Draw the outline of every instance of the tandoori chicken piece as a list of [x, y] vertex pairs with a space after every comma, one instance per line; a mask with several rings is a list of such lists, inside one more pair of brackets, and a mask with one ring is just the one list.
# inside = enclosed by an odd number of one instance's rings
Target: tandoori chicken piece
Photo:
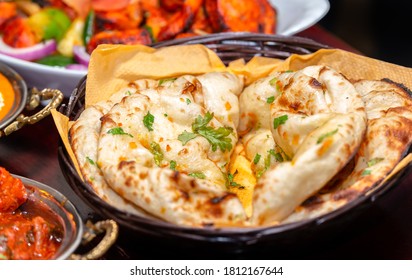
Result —
[[249, 0], [240, 2], [235, 0], [205, 0], [205, 6], [207, 14], [211, 21], [211, 25], [215, 33], [216, 32], [225, 32], [230, 31], [239, 32], [243, 31], [254, 32], [274, 33], [276, 24], [275, 9], [265, 0]]
[[136, 2], [129, 4], [126, 8], [119, 10], [95, 11], [95, 32], [97, 33], [102, 31], [113, 30], [123, 30], [134, 29], [138, 28], [141, 24], [143, 20], [143, 10], [141, 7], [140, 2]]
[[15, 16], [4, 23], [2, 28], [3, 34], [3, 41], [8, 45], [15, 48], [23, 48], [32, 46], [38, 43], [37, 39], [34, 32], [28, 24], [27, 19], [20, 16]]
[[191, 27], [195, 17], [198, 11], [203, 4], [203, 0], [186, 0], [183, 5], [181, 9], [170, 17], [168, 21], [168, 24], [161, 29], [157, 38], [158, 41], [162, 41], [172, 39], [177, 35], [184, 32], [188, 31]]
[[162, 8], [170, 12], [175, 12], [182, 8], [184, 4], [185, 0], [159, 0], [159, 1], [161, 8]]
[[112, 30], [99, 32], [92, 37], [87, 46], [87, 52], [90, 53], [100, 44], [123, 44], [128, 45], [141, 44], [148, 45], [152, 42], [150, 34], [146, 29], [142, 28], [134, 29], [129, 30], [119, 31]]
[[8, 20], [13, 17], [16, 16], [17, 12], [16, 5], [14, 2], [0, 2], [0, 12], [1, 10], [0, 17], [0, 30], [2, 29], [2, 25]]

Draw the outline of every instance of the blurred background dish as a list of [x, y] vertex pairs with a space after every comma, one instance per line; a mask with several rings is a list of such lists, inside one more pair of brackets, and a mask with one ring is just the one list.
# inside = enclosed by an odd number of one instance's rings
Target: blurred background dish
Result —
[[[18, 73], [8, 66], [0, 62], [0, 137], [6, 136], [28, 124], [33, 124], [43, 119], [50, 114], [51, 109], [57, 108], [63, 100], [63, 93], [56, 89], [43, 88], [41, 91], [33, 89], [28, 89], [26, 82]], [[45, 102], [45, 106], [40, 110], [34, 110], [40, 108], [40, 102]], [[32, 111], [29, 116], [25, 116], [25, 111]]]
[[273, 6], [277, 8], [278, 14], [278, 26], [277, 33], [281, 35], [293, 35], [313, 25], [323, 18], [329, 11], [330, 5], [328, 0], [313, 0], [309, 1], [303, 0], [270, 0]]
[[0, 60], [11, 67], [21, 75], [29, 87], [35, 87], [39, 89], [48, 88], [58, 89], [62, 91], [66, 97], [70, 95], [71, 92], [82, 77], [86, 75], [88, 71], [82, 70], [72, 70], [58, 67], [54, 67], [23, 60], [0, 54]]
[[[3, 184], [7, 184], [8, 192], [2, 192], [2, 200], [1, 219], [2, 225], [1, 230], [6, 241], [6, 250], [4, 250], [4, 246], [0, 247], [0, 257], [6, 259], [67, 259], [76, 249], [80, 244], [84, 230], [82, 221], [78, 212], [73, 204], [62, 194], [53, 188], [41, 183], [25, 177], [10, 174], [2, 168], [0, 171], [3, 177]], [[8, 199], [8, 195], [13, 195], [16, 202], [11, 205]], [[8, 228], [11, 221], [15, 227], [12, 231]], [[20, 237], [26, 235], [26, 239]], [[32, 230], [30, 225], [34, 225]]]
[[[61, 67], [54, 67], [36, 63], [20, 59], [2, 53], [0, 55], [0, 60], [15, 69], [24, 79], [27, 83], [29, 87], [36, 87], [40, 89], [45, 88], [53, 88], [61, 90], [67, 98], [69, 96], [81, 78], [87, 74], [87, 70], [81, 69], [69, 69]], [[274, 6], [277, 11], [276, 29], [276, 33], [282, 35], [292, 35], [313, 25], [325, 16], [329, 10], [329, 2], [326, 0], [316, 0], [312, 1], [298, 0], [270, 0], [270, 3]]]

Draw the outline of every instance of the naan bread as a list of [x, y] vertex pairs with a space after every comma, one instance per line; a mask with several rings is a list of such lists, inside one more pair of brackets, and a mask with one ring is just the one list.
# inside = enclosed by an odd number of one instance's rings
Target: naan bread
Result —
[[[323, 66], [310, 66], [299, 71], [274, 73], [243, 88], [242, 78], [224, 71], [196, 76], [189, 75], [163, 80], [139, 80], [113, 95], [111, 99], [88, 107], [70, 129], [71, 144], [78, 160], [83, 177], [105, 201], [123, 210], [139, 215], [152, 215], [160, 219], [184, 226], [264, 226], [307, 219], [335, 210], [379, 184], [393, 169], [407, 151], [412, 141], [412, 101], [405, 89], [389, 81], [360, 81], [353, 83], [331, 68]], [[225, 142], [218, 142], [214, 137], [221, 137]], [[199, 132], [199, 127], [209, 127]]]
[[332, 69], [321, 66], [314, 66], [292, 73], [279, 73], [275, 83], [281, 93], [276, 96], [270, 107], [270, 128], [277, 147], [283, 154], [283, 159], [292, 159], [277, 164], [268, 169], [258, 181], [254, 191], [252, 223], [261, 225], [279, 222], [292, 213], [294, 209], [309, 197], [318, 191], [347, 164], [359, 147], [366, 128], [366, 113], [361, 97], [350, 82], [344, 77]]
[[[152, 89], [141, 90], [135, 94], [125, 97], [101, 118], [101, 126], [98, 144], [97, 161], [105, 179], [114, 191], [131, 203], [164, 220], [183, 225], [202, 225], [220, 223], [231, 223], [245, 220], [245, 212], [238, 198], [226, 190], [226, 169], [233, 149], [237, 141], [237, 135], [234, 129], [238, 120], [238, 95], [242, 88], [241, 81], [234, 75], [227, 73], [210, 73], [198, 77], [184, 76]], [[205, 137], [196, 136], [185, 143], [179, 138], [186, 133], [192, 133], [194, 121], [208, 114], [214, 114], [208, 125], [216, 129], [228, 127], [232, 132], [227, 136], [232, 146], [225, 150], [214, 148]]]
[[105, 114], [118, 102], [124, 97], [136, 93], [136, 90], [148, 88], [157, 85], [157, 81], [151, 80], [140, 80], [135, 83], [131, 83], [128, 88], [123, 89], [112, 95], [109, 100], [100, 102], [89, 107], [84, 110], [78, 119], [74, 122], [69, 131], [69, 138], [73, 151], [75, 154], [84, 180], [91, 186], [98, 196], [108, 203], [124, 211], [130, 212], [139, 215], [148, 216], [143, 211], [127, 201], [112, 190], [105, 180], [101, 172], [97, 158], [97, 152], [99, 137], [101, 126], [100, 118]]
[[366, 135], [354, 160], [355, 164], [352, 171], [333, 185], [329, 186], [322, 194], [318, 194], [312, 197], [301, 206], [297, 208], [294, 213], [284, 220], [284, 223], [313, 218], [337, 209], [363, 194], [379, 184], [393, 169], [403, 156], [407, 153], [412, 141], [412, 101], [409, 92], [401, 86], [387, 80], [377, 81], [372, 81], [365, 80], [354, 83], [356, 90], [360, 93], [365, 104], [368, 121], [368, 126]]

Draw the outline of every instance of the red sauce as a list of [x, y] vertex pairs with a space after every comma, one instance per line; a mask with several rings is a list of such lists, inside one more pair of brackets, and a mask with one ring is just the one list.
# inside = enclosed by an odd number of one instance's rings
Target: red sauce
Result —
[[27, 199], [27, 192], [21, 180], [12, 177], [5, 169], [0, 167], [0, 259], [48, 259], [52, 258], [59, 247], [61, 243], [61, 238], [62, 234], [55, 224], [50, 223], [40, 216], [31, 214], [21, 210], [19, 208]]

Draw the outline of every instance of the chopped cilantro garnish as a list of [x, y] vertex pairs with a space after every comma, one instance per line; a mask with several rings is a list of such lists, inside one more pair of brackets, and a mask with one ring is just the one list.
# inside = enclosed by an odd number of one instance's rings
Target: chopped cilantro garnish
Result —
[[195, 178], [204, 179], [206, 178], [206, 175], [202, 172], [191, 172], [193, 173], [189, 173], [188, 175]]
[[185, 131], [178, 136], [178, 140], [184, 145], [189, 141], [193, 139], [198, 136], [204, 137], [210, 143], [212, 147], [212, 151], [215, 151], [219, 147], [221, 151], [229, 151], [232, 147], [231, 139], [228, 136], [232, 133], [233, 129], [229, 127], [222, 127], [216, 128], [218, 129], [206, 125], [211, 121], [213, 117], [213, 113], [207, 112], [204, 118], [199, 115], [192, 124], [192, 128], [193, 132], [189, 132]]
[[245, 188], [243, 185], [239, 184], [238, 183], [234, 181], [234, 175], [237, 174], [238, 171], [236, 170], [234, 174], [232, 174], [228, 172], [227, 177], [229, 186], [237, 187], [242, 189]]
[[178, 78], [165, 78], [167, 79], [163, 79], [159, 80], [158, 85], [159, 86], [160, 86], [167, 82], [172, 82], [176, 80]]
[[261, 155], [257, 153], [254, 158], [253, 163], [256, 165], [259, 161], [261, 157]]
[[270, 80], [269, 83], [271, 86], [275, 85], [278, 80], [277, 78], [274, 78]]
[[282, 90], [280, 84], [279, 85], [280, 81], [276, 78], [274, 78], [270, 80], [269, 83], [271, 86], [275, 86], [276, 87], [276, 91], [280, 94], [282, 93]]
[[324, 134], [319, 137], [317, 141], [317, 144], [320, 144], [324, 139], [332, 136], [338, 132], [338, 128], [330, 132]]
[[164, 157], [164, 156], [159, 144], [155, 142], [151, 142], [150, 145], [150, 151], [154, 156], [155, 165], [160, 166], [162, 161]]
[[170, 170], [171, 169], [175, 171], [176, 171], [176, 161], [172, 160], [170, 162], [169, 168], [170, 166]]
[[261, 177], [266, 170], [265, 169], [261, 169], [263, 170], [259, 170], [256, 174], [256, 177], [259, 178]]
[[124, 129], [120, 127], [116, 127], [114, 128], [113, 128], [107, 131], [108, 134], [117, 135], [126, 135], [132, 137], [134, 137], [131, 134], [127, 133], [123, 130]]
[[271, 155], [269, 152], [264, 161], [265, 170], [266, 170], [270, 167], [271, 161]]
[[191, 100], [188, 98], [186, 98], [186, 103], [187, 105], [191, 103]]
[[275, 98], [275, 96], [271, 96], [267, 98], [266, 103], [270, 104], [274, 102]]
[[92, 159], [87, 156], [86, 159], [91, 165], [96, 165], [96, 164]]
[[125, 94], [126, 95], [130, 95], [128, 96], [133, 95], [131, 94], [133, 93], [128, 90]]
[[374, 158], [370, 160], [367, 162], [368, 167], [370, 167], [384, 160], [384, 158]]
[[178, 140], [182, 142], [183, 145], [186, 145], [187, 142], [197, 137], [198, 136], [197, 134], [185, 131], [178, 136]]
[[150, 131], [153, 131], [154, 116], [150, 113], [150, 111], [144, 116], [143, 121], [143, 123], [146, 128]]
[[285, 124], [288, 119], [288, 115], [283, 115], [274, 119], [273, 124], [274, 129], [276, 129], [281, 125]]
[[362, 173], [361, 175], [364, 176], [370, 175], [372, 172], [371, 170], [367, 169], [365, 169]]
[[270, 152], [268, 153], [275, 157], [275, 160], [278, 162], [283, 162], [284, 160], [280, 152], [278, 152], [276, 153], [274, 149], [271, 149], [267, 152]]
[[165, 115], [163, 116], [168, 117], [168, 114], [166, 113], [163, 114]]

